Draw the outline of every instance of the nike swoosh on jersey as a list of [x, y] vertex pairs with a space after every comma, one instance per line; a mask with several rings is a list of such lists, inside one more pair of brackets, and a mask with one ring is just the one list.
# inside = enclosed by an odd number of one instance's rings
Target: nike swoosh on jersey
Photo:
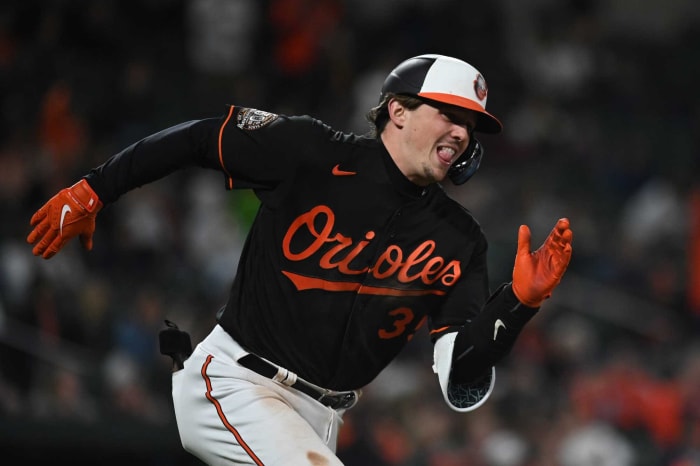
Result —
[[501, 319], [497, 319], [494, 324], [494, 329], [493, 340], [495, 341], [497, 337], [498, 332], [500, 328], [507, 328]]
[[356, 172], [352, 171], [349, 171], [341, 170], [338, 163], [332, 169], [332, 174], [335, 176], [349, 176], [356, 175]]
[[72, 211], [69, 205], [68, 204], [64, 204], [61, 211], [60, 221], [59, 226], [60, 232], [60, 236], [63, 236], [62, 233], [64, 221], [67, 214]]

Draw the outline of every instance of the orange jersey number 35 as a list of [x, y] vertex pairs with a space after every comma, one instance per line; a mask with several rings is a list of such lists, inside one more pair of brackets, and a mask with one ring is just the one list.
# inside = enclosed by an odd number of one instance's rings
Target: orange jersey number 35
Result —
[[414, 313], [410, 308], [402, 307], [389, 312], [389, 315], [395, 317], [393, 324], [393, 328], [389, 329], [379, 329], [378, 336], [383, 339], [389, 339], [398, 337], [405, 334], [408, 330], [411, 333], [406, 336], [408, 342], [410, 341], [417, 330], [425, 323], [427, 316], [424, 316], [413, 328], [411, 325], [415, 319]]

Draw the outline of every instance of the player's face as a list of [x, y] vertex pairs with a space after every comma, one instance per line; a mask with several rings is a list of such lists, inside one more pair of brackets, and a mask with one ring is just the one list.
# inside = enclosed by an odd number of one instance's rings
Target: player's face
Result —
[[425, 185], [443, 180], [452, 164], [466, 149], [476, 122], [476, 112], [451, 105], [442, 105], [424, 104], [413, 110], [407, 111], [403, 130], [404, 165], [409, 173], [403, 172], [412, 181], [419, 185]]

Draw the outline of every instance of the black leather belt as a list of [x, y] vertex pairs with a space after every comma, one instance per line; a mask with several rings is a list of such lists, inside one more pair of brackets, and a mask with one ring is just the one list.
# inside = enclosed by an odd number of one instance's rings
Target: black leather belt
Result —
[[[348, 409], [355, 405], [357, 401], [357, 391], [337, 392], [318, 388], [301, 379], [297, 379], [292, 385], [283, 384], [300, 391], [311, 397], [324, 405], [336, 410], [341, 409]], [[241, 365], [263, 376], [274, 380], [278, 372], [277, 367], [256, 355], [252, 354], [248, 354], [238, 360]]]

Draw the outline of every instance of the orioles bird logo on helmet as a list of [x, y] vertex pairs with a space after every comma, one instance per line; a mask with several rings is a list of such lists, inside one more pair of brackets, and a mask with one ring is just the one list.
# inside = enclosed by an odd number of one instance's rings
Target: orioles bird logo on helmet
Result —
[[488, 89], [487, 88], [486, 82], [484, 78], [481, 74], [477, 74], [476, 78], [474, 81], [474, 90], [477, 97], [482, 102], [487, 96]]

